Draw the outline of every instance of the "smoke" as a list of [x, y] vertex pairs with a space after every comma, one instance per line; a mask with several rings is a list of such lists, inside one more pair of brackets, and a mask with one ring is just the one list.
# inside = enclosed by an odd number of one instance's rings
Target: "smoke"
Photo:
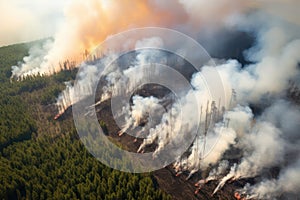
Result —
[[226, 21], [227, 17], [238, 13], [243, 11], [249, 9], [250, 5], [244, 2], [243, 2], [236, 0], [222, 0], [217, 2], [219, 3], [212, 2], [208, 2], [204, 0], [196, 1], [198, 0], [183, 1], [185, 0], [179, 0], [179, 3], [182, 4], [185, 10], [189, 15], [190, 22], [194, 23], [210, 25], [216, 23], [220, 23]]
[[[299, 193], [300, 187], [299, 188], [300, 180], [299, 182], [300, 175], [299, 171], [300, 167], [300, 160], [297, 161], [297, 162], [285, 168], [280, 174], [278, 179], [266, 180], [263, 181], [253, 186], [247, 185], [242, 189], [238, 191], [239, 193], [243, 194], [247, 194], [245, 199], [273, 199], [277, 197], [279, 197], [283, 195], [283, 193], [292, 193], [296, 195]], [[293, 197], [296, 198], [296, 196]]]
[[[105, 71], [103, 75], [105, 75], [107, 83], [103, 89], [103, 94], [102, 101], [106, 99], [109, 94], [114, 94], [115, 96], [119, 95], [121, 91], [128, 93], [133, 90], [136, 85], [144, 79], [146, 78], [147, 73], [145, 70], [145, 65], [151, 63], [161, 63], [162, 61], [161, 59], [164, 57], [162, 53], [155, 52], [151, 50], [145, 50], [137, 54], [136, 58], [127, 69], [123, 70], [119, 69], [116, 65], [116, 68], [108, 67], [106, 69], [110, 71]], [[143, 46], [150, 44], [158, 48], [160, 48], [163, 44], [160, 38], [155, 37], [153, 38], [145, 38], [141, 40], [136, 41], [135, 50], [139, 50]], [[140, 76], [136, 76], [137, 73]]]
[[[206, 62], [199, 73], [194, 73], [189, 80], [191, 88], [180, 88], [184, 90], [178, 94], [176, 101], [171, 101], [166, 108], [160, 105], [168, 98], [133, 96], [131, 105], [122, 107], [123, 124], [119, 135], [135, 130], [137, 138], [143, 131], [145, 137], [137, 152], [146, 152], [149, 145], [155, 146], [154, 157], [160, 156], [170, 143], [177, 145], [184, 141], [199, 125], [199, 129], [190, 147], [173, 165], [178, 175], [185, 171], [189, 173], [187, 180], [198, 171], [211, 170], [208, 177], [198, 181], [197, 185], [202, 187], [209, 180], [218, 180], [219, 184], [212, 193], [215, 194], [230, 180], [259, 177], [253, 185], [248, 184], [239, 192], [249, 198], [270, 199], [279, 197], [283, 193], [299, 194], [299, 160], [297, 156], [300, 152], [299, 148], [300, 108], [291, 101], [287, 94], [291, 83], [299, 84], [300, 40], [298, 23], [292, 10], [298, 3], [294, 1], [278, 1], [270, 3], [266, 1], [256, 1], [249, 3], [233, 0], [213, 2], [190, 0], [192, 1], [149, 1], [145, 0], [125, 1], [90, 0], [86, 1], [74, 0], [65, 8], [65, 24], [55, 35], [53, 42], [48, 42], [39, 48], [34, 47], [19, 65], [13, 67], [13, 77], [20, 78], [38, 73], [47, 75], [62, 69], [57, 63], [72, 59], [76, 63], [86, 58], [88, 53], [106, 38], [116, 33], [133, 27], [158, 26], [173, 28], [201, 39], [202, 28], [213, 32], [225, 29], [241, 31], [253, 36], [255, 40], [253, 46], [242, 53], [247, 63], [241, 63], [234, 59], [213, 59], [218, 64], [216, 68], [222, 79], [226, 95], [231, 101], [218, 103], [219, 99], [213, 99], [207, 89], [200, 73], [207, 73], [211, 67]], [[162, 70], [149, 72], [143, 67], [149, 63], [159, 63], [166, 64], [164, 52], [146, 50], [137, 51], [148, 44], [160, 47], [164, 46], [162, 38], [154, 37], [126, 43], [123, 50], [136, 49], [136, 54], [128, 67], [124, 67], [122, 62], [114, 62], [111, 67], [102, 74], [104, 79], [101, 88], [101, 97], [97, 105], [107, 99], [131, 92], [150, 75], [164, 74]], [[95, 64], [83, 63], [87, 66], [79, 73], [76, 86], [69, 83], [58, 99], [57, 103], [60, 115], [69, 106], [91, 95], [97, 79], [105, 66], [116, 58], [122, 52], [102, 52], [106, 55]], [[280, 171], [271, 178], [265, 178], [265, 172], [272, 167], [278, 167]], [[227, 158], [227, 153], [240, 152], [234, 159]], [[214, 44], [227, 39], [224, 33], [223, 38], [213, 38]], [[201, 114], [199, 120], [192, 115], [197, 108]], [[154, 110], [160, 117], [150, 120]], [[74, 97], [74, 91], [82, 91], [80, 97]], [[285, 8], [275, 15], [281, 5]], [[190, 99], [197, 97], [196, 103]], [[79, 14], [84, 13], [85, 17]]]
[[[289, 143], [293, 143], [299, 141], [300, 137], [297, 128], [299, 127], [300, 123], [300, 112], [299, 107], [285, 100], [279, 100], [275, 102], [270, 106], [270, 107], [266, 109], [262, 116], [262, 119], [266, 120], [273, 124], [281, 130], [282, 130], [283, 135], [282, 135]], [[288, 148], [294, 146], [290, 144]]]
[[[135, 136], [139, 136], [143, 132], [146, 136], [137, 152], [146, 152], [149, 145], [156, 145], [153, 157], [159, 157], [169, 143], [184, 141], [186, 136], [182, 132], [189, 134], [196, 126], [200, 126], [199, 131], [187, 152], [174, 163], [174, 168], [178, 175], [184, 171], [188, 172], [187, 180], [198, 171], [212, 169], [207, 177], [198, 181], [195, 185], [200, 189], [207, 181], [218, 180], [219, 184], [212, 193], [215, 194], [230, 180], [260, 177], [264, 177], [266, 170], [276, 166], [280, 168], [279, 175], [274, 179], [261, 181], [251, 186], [247, 185], [240, 192], [248, 198], [270, 199], [278, 197], [283, 193], [299, 193], [297, 179], [291, 179], [298, 176], [298, 164], [294, 162], [299, 151], [299, 136], [298, 132], [300, 118], [299, 106], [292, 103], [286, 97], [291, 82], [299, 82], [299, 67], [300, 57], [298, 52], [300, 45], [297, 29], [286, 23], [260, 12], [256, 12], [229, 20], [227, 26], [255, 34], [256, 44], [243, 53], [250, 64], [242, 64], [233, 59], [225, 60], [215, 60], [218, 64], [217, 69], [223, 81], [226, 94], [231, 99], [228, 105], [218, 105], [218, 99], [212, 99], [201, 77], [211, 66], [204, 66], [200, 73], [195, 73], [189, 81], [193, 88], [179, 94], [178, 101], [173, 102], [167, 109], [163, 109], [156, 121], [152, 123], [149, 116], [150, 108], [158, 109], [162, 100], [152, 97], [133, 96], [133, 105], [122, 109], [126, 119], [120, 134], [138, 129]], [[105, 75], [106, 81], [100, 102], [108, 98], [119, 95], [121, 91], [130, 92], [137, 83], [141, 81], [146, 73], [142, 66], [147, 63], [156, 62], [162, 62], [163, 54], [150, 51], [144, 51], [137, 54], [133, 63], [130, 67], [123, 69], [117, 65]], [[195, 95], [201, 108], [200, 124], [190, 114], [179, 115], [183, 113], [192, 113], [197, 106], [189, 100]], [[136, 43], [136, 49], [150, 42], [158, 46], [163, 45], [159, 38], [147, 38]], [[238, 159], [226, 159], [225, 153], [239, 151]], [[263, 112], [259, 113], [251, 110], [252, 106], [261, 108]], [[267, 19], [254, 24], [258, 16], [263, 16]], [[146, 124], [139, 128], [142, 121]]]
[[218, 168], [214, 168], [209, 174], [208, 178], [205, 180], [213, 180], [219, 176], [223, 175], [225, 173], [229, 166], [229, 161], [225, 160], [221, 161], [220, 161], [218, 165]]
[[[18, 78], [39, 73], [42, 74], [50, 74], [61, 70], [58, 63], [66, 60], [70, 60], [78, 63], [85, 58], [87, 53], [92, 51], [95, 48], [109, 36], [131, 28], [150, 26], [159, 26], [173, 28], [190, 34], [193, 29], [197, 34], [200, 28], [206, 24], [217, 22], [221, 24], [233, 13], [238, 13], [243, 11], [247, 6], [242, 4], [235, 0], [226, 1], [222, 1], [222, 4], [211, 3], [207, 5], [207, 2], [189, 1], [190, 2], [180, 1], [163, 1], [165, 2], [143, 0], [125, 1], [89, 0], [87, 1], [76, 0], [68, 2], [64, 9], [64, 19], [60, 29], [54, 35], [54, 41], [53, 46], [50, 50], [46, 50], [42, 59], [38, 66], [28, 60], [14, 68], [12, 75]], [[41, 55], [33, 54], [29, 56], [34, 59]], [[29, 71], [26, 66], [33, 66]], [[84, 18], [80, 13], [84, 13]], [[19, 72], [16, 75], [15, 71]]]
[[[244, 125], [246, 129], [243, 136], [239, 138], [238, 146], [243, 152], [243, 156], [239, 163], [234, 164], [229, 173], [221, 179], [213, 194], [223, 187], [226, 182], [231, 179], [238, 179], [259, 176], [262, 171], [271, 167], [280, 166], [284, 166], [279, 176], [278, 180], [267, 180], [252, 186], [246, 185], [244, 189], [238, 192], [242, 194], [247, 194], [249, 199], [255, 198], [260, 199], [271, 199], [279, 196], [285, 192], [291, 192], [295, 193], [299, 192], [299, 188], [297, 186], [297, 178], [291, 177], [286, 177], [290, 175], [297, 177], [299, 176], [299, 168], [298, 161], [295, 165], [294, 161], [298, 159], [295, 157], [299, 152], [299, 148], [296, 146], [299, 144], [298, 129], [300, 124], [299, 115], [300, 117], [299, 107], [283, 100], [280, 100], [276, 102], [263, 113], [261, 117], [257, 118], [254, 126]], [[286, 190], [286, 185], [288, 186]]]
[[[144, 66], [149, 63], [163, 63], [163, 53], [154, 52], [150, 50], [145, 50], [136, 54], [136, 57], [126, 69], [121, 69], [116, 61], [119, 54], [110, 52], [106, 57], [93, 61], [96, 65], [90, 62], [81, 64], [81, 70], [78, 74], [76, 84], [66, 83], [66, 88], [60, 95], [57, 100], [56, 104], [59, 109], [59, 114], [61, 114], [69, 107], [75, 103], [92, 95], [98, 84], [99, 77], [105, 78], [106, 85], [102, 85], [101, 92], [101, 99], [95, 104], [97, 105], [113, 96], [117, 96], [123, 94], [128, 94], [136, 89], [137, 86], [141, 85], [141, 81], [145, 80], [149, 75], [149, 73]], [[137, 51], [142, 45], [149, 44], [159, 47], [163, 45], [161, 39], [155, 37], [153, 38], [146, 38], [136, 41], [135, 48]], [[75, 95], [75, 92], [81, 95]], [[135, 75], [139, 73], [139, 77]], [[129, 126], [130, 122], [126, 125]], [[126, 62], [122, 60], [121, 62]]]
[[[234, 88], [238, 95], [238, 102], [251, 102], [253, 103], [261, 101], [265, 97], [270, 98], [282, 95], [282, 93], [289, 85], [289, 81], [295, 79], [299, 76], [298, 62], [300, 57], [298, 53], [297, 53], [300, 47], [300, 40], [294, 40], [283, 46], [278, 52], [265, 55], [263, 57], [258, 63], [247, 66], [242, 69], [241, 64], [234, 60], [228, 60], [225, 64], [218, 67], [220, 74], [223, 78], [224, 82], [228, 84], [227, 88]], [[266, 47], [272, 49], [276, 48], [276, 43], [270, 47]], [[271, 74], [272, 78], [265, 75], [267, 74]], [[249, 50], [246, 54], [250, 54]]]
[[[180, 142], [185, 140], [186, 135], [181, 132], [190, 133], [198, 126], [198, 119], [193, 116], [188, 114], [194, 112], [194, 109], [198, 107], [198, 105], [203, 105], [203, 108], [208, 109], [210, 108], [204, 106], [209, 102], [213, 102], [208, 90], [205, 88], [205, 83], [202, 77], [200, 72], [193, 75], [191, 82], [193, 89], [189, 90], [187, 93], [183, 93], [182, 96], [178, 96], [179, 100], [174, 103], [168, 112], [165, 113], [162, 117], [161, 123], [152, 129], [150, 130], [150, 134], [144, 141], [139, 148], [139, 152], [143, 150], [147, 145], [151, 144], [156, 140], [158, 147], [154, 152], [154, 156], [158, 156], [165, 146], [172, 141], [176, 141]], [[187, 165], [191, 164], [192, 165], [197, 168], [197, 163], [192, 163], [187, 160]], [[196, 104], [191, 100], [194, 96], [198, 97]], [[218, 118], [216, 111], [212, 117], [212, 119]], [[199, 152], [193, 151], [196, 155], [197, 159], [199, 156]], [[200, 123], [204, 123], [205, 119], [200, 120]], [[184, 127], [182, 131], [181, 127]], [[184, 115], [184, 117], [181, 116]]]
[[241, 142], [244, 147], [245, 154], [237, 168], [235, 178], [240, 178], [253, 177], [257, 175], [264, 167], [270, 167], [275, 165], [282, 161], [285, 144], [281, 137], [281, 132], [271, 124], [266, 122], [260, 122], [262, 123], [257, 123], [250, 134], [243, 138], [246, 140]]
[[135, 136], [141, 136], [142, 132], [144, 134], [148, 132], [150, 128], [158, 124], [159, 122], [157, 118], [157, 117], [162, 116], [165, 110], [160, 103], [162, 101], [152, 96], [143, 98], [143, 97], [137, 95], [132, 97], [133, 104], [130, 111], [128, 107], [124, 108], [127, 111], [123, 112], [126, 114], [125, 119], [126, 123], [123, 128], [119, 133], [119, 135], [121, 135], [126, 132], [126, 134], [128, 130], [130, 127], [132, 131], [133, 130], [135, 129], [143, 123], [144, 123], [148, 124], [146, 125], [148, 126], [138, 127], [142, 129], [140, 131], [139, 129]]
[[[82, 70], [78, 72], [77, 77], [77, 82], [73, 85], [72, 82], [66, 82], [66, 89], [63, 91], [61, 93], [58, 97], [56, 103], [56, 105], [59, 111], [58, 114], [59, 115], [63, 114], [66, 109], [72, 105], [90, 96], [94, 93], [95, 87], [98, 81], [98, 78], [101, 74], [105, 66], [109, 64], [114, 60], [116, 55], [114, 54], [110, 54], [110, 56], [108, 56], [98, 61], [96, 65], [86, 63], [82, 63]], [[77, 94], [79, 93], [82, 95], [74, 95]]]
[[[256, 116], [252, 124], [246, 123], [242, 124], [238, 129], [242, 130], [243, 134], [239, 136], [237, 147], [243, 151], [243, 156], [239, 163], [235, 163], [228, 174], [222, 178], [214, 193], [221, 189], [228, 180], [260, 176], [264, 169], [270, 168], [276, 166], [283, 166], [280, 174], [278, 180], [269, 180], [261, 182], [253, 186], [246, 186], [241, 193], [248, 194], [247, 198], [270, 199], [278, 197], [284, 192], [291, 192], [295, 193], [299, 192], [295, 181], [284, 178], [289, 174], [298, 175], [294, 169], [297, 164], [290, 168], [286, 163], [292, 163], [296, 158], [288, 156], [298, 154], [299, 150], [295, 145], [299, 140], [297, 131], [300, 127], [299, 120], [299, 106], [294, 105], [286, 100], [285, 97], [291, 81], [299, 80], [299, 69], [298, 65], [300, 58], [297, 52], [300, 49], [298, 35], [295, 33], [294, 28], [288, 29], [289, 25], [278, 22], [271, 21], [264, 28], [258, 27], [257, 38], [257, 45], [248, 50], [245, 55], [255, 63], [247, 66], [243, 67], [236, 61], [230, 61], [219, 67], [221, 76], [236, 90], [238, 103], [246, 105], [250, 103], [258, 105], [271, 105], [262, 112], [261, 116]], [[284, 189], [287, 183], [291, 189]], [[235, 123], [236, 119], [232, 119], [230, 123]]]
[[35, 40], [38, 39], [48, 37], [56, 33], [60, 26], [62, 22], [63, 18], [63, 9], [66, 4], [66, 1], [62, 1], [32, 0], [27, 1], [17, 0], [13, 0], [9, 1], [1, 0], [0, 3], [0, 16], [3, 22], [2, 22], [0, 34], [0, 46]]
[[[264, 164], [271, 164], [267, 162], [279, 162], [281, 158], [285, 160], [280, 164], [284, 166], [279, 174], [277, 179], [264, 179], [263, 181], [251, 186], [252, 185], [247, 185], [242, 189], [237, 191], [242, 194], [245, 194], [247, 199], [257, 198], [258, 199], [271, 199], [282, 196], [285, 193], [291, 193], [295, 195], [299, 194], [299, 178], [300, 174], [299, 172], [300, 168], [298, 155], [299, 155], [300, 150], [298, 146], [300, 141], [298, 132], [300, 120], [299, 117], [300, 115], [299, 106], [296, 106], [291, 103], [284, 100], [278, 100], [273, 105], [266, 109], [261, 118], [262, 120], [266, 120], [271, 123], [275, 126], [282, 131], [280, 140], [275, 142], [279, 142], [279, 144], [271, 149], [276, 152], [280, 152], [275, 159], [273, 156], [273, 151], [271, 156], [264, 156], [262, 160]], [[261, 164], [257, 165], [255, 166], [261, 166]]]
[[230, 171], [227, 175], [223, 177], [218, 185], [215, 189], [212, 194], [214, 195], [216, 192], [224, 186], [227, 181], [233, 178], [234, 178], [234, 174], [236, 169], [236, 164], [234, 164], [230, 169]]
[[221, 123], [215, 125], [214, 129], [208, 132], [205, 139], [205, 143], [203, 143], [203, 135], [199, 136], [199, 138], [196, 138], [197, 142], [195, 142], [190, 155], [187, 159], [188, 166], [188, 170], [191, 171], [190, 175], [197, 171], [207, 169], [209, 166], [214, 165], [221, 159], [223, 154], [229, 147], [231, 145], [235, 144], [236, 133], [233, 129], [224, 127], [225, 126]]
[[45, 44], [33, 46], [29, 51], [29, 56], [27, 56], [23, 58], [23, 62], [19, 62], [19, 65], [22, 66], [21, 68], [17, 66], [12, 66], [12, 70], [14, 77], [19, 77], [21, 78], [28, 75], [41, 73], [42, 74], [47, 72], [51, 72], [47, 68], [46, 71], [42, 71], [41, 67], [40, 69], [40, 64], [42, 63], [44, 58], [46, 55], [47, 51], [48, 51], [52, 48], [53, 42], [50, 40], [49, 40], [44, 43]]
[[[13, 76], [19, 77], [38, 73], [45, 74], [60, 71], [58, 64], [59, 61], [72, 60], [77, 63], [86, 58], [84, 54], [85, 51], [90, 52], [110, 35], [135, 27], [161, 25], [168, 24], [171, 19], [179, 21], [173, 13], [169, 12], [163, 12], [159, 10], [152, 10], [147, 1], [146, 0], [133, 2], [121, 1], [91, 0], [87, 1], [76, 0], [70, 2], [65, 9], [65, 19], [61, 29], [54, 36], [55, 40], [51, 49], [46, 51], [47, 56], [45, 56], [39, 64], [38, 70], [36, 70], [30, 73], [26, 67], [26, 66], [34, 64], [28, 59], [25, 63], [18, 66], [18, 70], [19, 74], [15, 74], [13, 70]], [[30, 57], [35, 58], [41, 56], [37, 54], [34, 54]], [[85, 17], [82, 17], [81, 13], [85, 13]]]

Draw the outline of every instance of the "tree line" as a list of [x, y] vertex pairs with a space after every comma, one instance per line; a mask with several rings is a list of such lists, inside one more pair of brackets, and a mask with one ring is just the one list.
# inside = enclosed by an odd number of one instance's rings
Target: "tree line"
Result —
[[40, 76], [28, 77], [21, 81], [10, 82], [11, 66], [16, 65], [27, 53], [31, 45], [36, 43], [14, 45], [0, 48], [0, 143], [0, 199], [108, 199], [144, 199], [148, 200], [155, 199], [170, 199], [170, 196], [161, 191], [155, 183], [151, 174], [131, 174], [114, 170], [105, 166], [87, 152], [78, 137], [71, 117], [61, 121], [52, 120], [56, 112], [54, 104], [58, 95], [65, 87], [64, 82], [75, 79], [77, 69], [67, 69], [52, 76]]

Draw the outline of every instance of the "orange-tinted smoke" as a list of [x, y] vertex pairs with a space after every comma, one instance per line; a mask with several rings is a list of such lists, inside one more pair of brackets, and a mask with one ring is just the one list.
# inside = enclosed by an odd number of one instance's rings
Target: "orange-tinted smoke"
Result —
[[178, 14], [173, 12], [172, 9], [168, 10], [158, 8], [150, 4], [148, 0], [89, 0], [85, 1], [81, 0], [75, 0], [69, 5], [65, 11], [66, 17], [66, 21], [61, 31], [57, 34], [55, 43], [53, 48], [49, 55], [49, 61], [52, 63], [58, 60], [67, 59], [80, 59], [85, 50], [91, 51], [109, 36], [128, 29], [132, 28], [150, 26], [160, 26], [169, 27], [177, 23], [181, 23], [188, 19], [185, 14]]
[[[48, 65], [54, 66], [59, 62], [67, 59], [71, 60], [80, 61], [83, 59], [85, 51], [90, 52], [95, 48], [109, 36], [131, 28], [135, 28], [151, 26], [157, 26], [171, 28], [182, 25], [189, 29], [198, 29], [204, 21], [219, 20], [223, 20], [225, 15], [243, 7], [237, 0], [230, 0], [231, 4], [226, 3], [228, 0], [222, 0], [223, 4], [213, 3], [207, 4], [207, 1], [203, 0], [196, 1], [170, 0], [159, 1], [155, 0], [72, 0], [65, 10], [66, 19], [62, 28], [55, 37], [55, 43], [47, 58]], [[55, 72], [60, 69], [54, 69]]]

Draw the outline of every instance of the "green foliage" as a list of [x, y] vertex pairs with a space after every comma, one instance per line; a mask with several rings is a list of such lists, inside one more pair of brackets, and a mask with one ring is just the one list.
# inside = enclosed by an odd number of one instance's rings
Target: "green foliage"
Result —
[[87, 152], [79, 140], [72, 138], [71, 134], [63, 138], [58, 138], [52, 143], [47, 140], [43, 139], [35, 141], [26, 141], [11, 145], [3, 151], [3, 155], [0, 158], [0, 181], [0, 199], [16, 199], [18, 195], [25, 197], [31, 197], [34, 199], [168, 199], [167, 195], [156, 189], [150, 175], [134, 174], [126, 173], [114, 170], [104, 166]]
[[101, 120], [101, 121], [99, 122], [101, 129], [102, 127], [103, 133], [107, 135], [108, 134], [108, 130], [107, 126], [105, 122]]
[[28, 55], [29, 45], [30, 44], [19, 44], [17, 45], [9, 46], [0, 48], [0, 82], [4, 82], [8, 80], [10, 78], [11, 74], [11, 66], [16, 65], [21, 61], [24, 59], [22, 58]]
[[17, 96], [13, 97], [9, 96], [5, 96], [2, 94], [0, 94], [0, 150], [5, 147], [14, 142], [30, 139], [33, 132], [36, 132], [36, 128], [35, 123], [32, 119], [26, 107], [21, 98]]
[[[131, 174], [113, 170], [103, 165], [88, 153], [78, 138], [72, 119], [68, 118], [62, 121], [53, 121], [56, 110], [53, 104], [60, 91], [64, 89], [64, 81], [75, 80], [76, 70], [63, 71], [50, 77], [35, 76], [26, 78], [22, 81], [16, 81], [10, 82], [11, 66], [17, 64], [27, 53], [29, 49], [28, 43], [0, 48], [0, 163], [0, 199], [105, 199], [109, 200], [122, 199], [171, 199], [168, 195], [157, 189], [153, 182], [150, 174]], [[101, 127], [107, 130], [105, 123], [100, 122]]]

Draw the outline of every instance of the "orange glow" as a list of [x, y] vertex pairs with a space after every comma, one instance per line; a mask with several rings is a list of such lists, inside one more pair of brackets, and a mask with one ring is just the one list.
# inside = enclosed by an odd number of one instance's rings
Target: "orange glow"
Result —
[[71, 50], [69, 57], [73, 57], [75, 52], [77, 56], [86, 50], [91, 51], [109, 36], [128, 29], [136, 27], [155, 26], [162, 26], [167, 27], [173, 24], [173, 22], [179, 23], [187, 19], [181, 16], [177, 17], [175, 13], [163, 11], [163, 10], [151, 7], [148, 0], [114, 0], [107, 2], [107, 0], [88, 0], [89, 4], [83, 1], [78, 1], [69, 6], [66, 12], [67, 19], [71, 27], [72, 30], [70, 42], [77, 44]]
[[235, 191], [234, 196], [237, 200], [243, 200], [245, 198], [242, 199], [240, 194], [237, 192], [236, 193]]
[[[240, 5], [230, 4], [227, 9], [227, 3], [223, 6], [211, 4], [199, 7], [198, 3], [194, 5], [187, 2], [175, 1], [170, 5], [147, 0], [72, 0], [65, 10], [65, 22], [61, 30], [55, 35], [55, 42], [52, 49], [47, 56], [48, 65], [52, 66], [59, 61], [63, 61], [69, 59], [79, 62], [86, 56], [84, 51], [91, 52], [109, 36], [134, 28], [154, 26], [158, 27], [173, 28], [177, 26], [183, 25], [188, 29], [196, 29], [198, 31], [204, 23], [205, 20], [209, 19], [218, 21], [223, 19], [225, 14], [228, 14], [230, 10], [239, 9]], [[212, 12], [213, 14], [207, 12], [207, 9]], [[54, 69], [55, 72], [61, 69]], [[232, 0], [235, 2], [238, 0]]]

